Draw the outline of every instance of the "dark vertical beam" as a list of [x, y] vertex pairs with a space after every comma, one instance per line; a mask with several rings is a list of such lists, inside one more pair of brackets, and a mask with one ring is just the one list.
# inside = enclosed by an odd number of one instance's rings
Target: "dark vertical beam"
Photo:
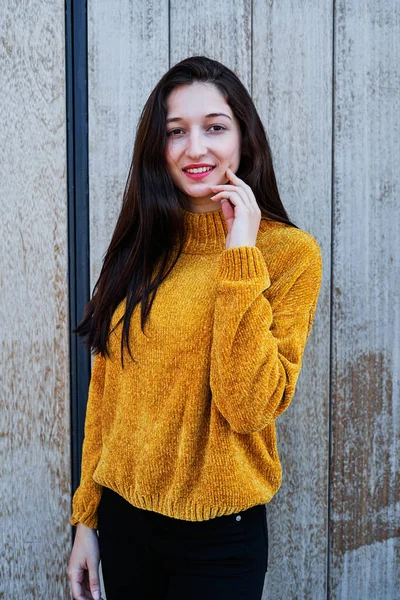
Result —
[[78, 486], [80, 477], [81, 455], [88, 388], [90, 379], [90, 352], [72, 331], [82, 318], [90, 293], [89, 232], [88, 119], [88, 79], [87, 56], [87, 6], [85, 1], [77, 0], [66, 0], [65, 6], [66, 44], [67, 143], [68, 211], [69, 274], [70, 362], [71, 419], [72, 494]]

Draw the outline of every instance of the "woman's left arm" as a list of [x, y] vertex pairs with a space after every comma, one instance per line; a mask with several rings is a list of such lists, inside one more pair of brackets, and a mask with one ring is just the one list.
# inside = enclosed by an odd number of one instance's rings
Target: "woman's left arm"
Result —
[[284, 297], [279, 299], [273, 309], [266, 292], [271, 285], [269, 273], [262, 251], [256, 246], [238, 246], [226, 249], [221, 253], [217, 277], [217, 292], [215, 304], [211, 353], [210, 382], [213, 402], [235, 432], [242, 433], [256, 432], [263, 429], [287, 409], [294, 394], [297, 380], [302, 366], [302, 359], [316, 309], [322, 274], [322, 260], [320, 248], [314, 239], [302, 246], [298, 265], [288, 264], [288, 276], [291, 280], [286, 284]]

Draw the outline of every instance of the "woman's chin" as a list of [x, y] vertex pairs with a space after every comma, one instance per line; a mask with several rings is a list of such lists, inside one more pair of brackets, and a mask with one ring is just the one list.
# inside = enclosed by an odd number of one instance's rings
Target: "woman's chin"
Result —
[[203, 197], [203, 196], [212, 194], [212, 191], [210, 186], [216, 185], [218, 184], [213, 183], [207, 184], [203, 183], [201, 184], [197, 184], [193, 186], [189, 186], [185, 188], [185, 192], [184, 193], [190, 196], [198, 198]]

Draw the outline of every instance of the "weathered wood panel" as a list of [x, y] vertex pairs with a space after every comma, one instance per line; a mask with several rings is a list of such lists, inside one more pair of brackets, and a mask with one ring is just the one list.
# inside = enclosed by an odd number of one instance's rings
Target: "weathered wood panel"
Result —
[[330, 598], [344, 600], [392, 600], [400, 598], [400, 493], [399, 448], [400, 442], [399, 401], [400, 263], [399, 248], [400, 226], [400, 3], [396, 0], [361, 2], [337, 0], [335, 19], [335, 118], [333, 287], [332, 422], [333, 448], [331, 472], [331, 520]]
[[149, 0], [137, 2], [122, 0], [117, 3], [111, 2], [88, 2], [89, 138], [89, 194], [90, 216], [90, 269], [92, 290], [99, 275], [103, 258], [111, 238], [121, 206], [122, 197], [132, 155], [138, 118], [148, 96], [159, 79], [169, 66], [168, 1]]
[[156, 83], [169, 66], [168, 19], [168, 1], [149, 0], [137, 2], [122, 0], [118, 2], [88, 2], [88, 34], [89, 104], [89, 149], [91, 281], [92, 289], [100, 271], [102, 259], [109, 243], [120, 210], [122, 197], [132, 155], [137, 122], [145, 101]]
[[283, 480], [280, 490], [267, 507], [271, 543], [270, 566], [266, 579], [266, 598], [282, 599], [321, 600], [326, 598], [329, 453], [329, 369], [331, 193], [332, 95], [331, 67], [332, 55], [332, 2], [311, 0], [299, 4], [288, 0], [277, 3], [255, 0], [253, 12], [253, 98], [264, 122], [271, 144], [282, 201], [292, 220], [315, 237], [321, 246], [323, 257], [323, 281], [317, 311], [303, 360], [303, 366], [291, 406], [277, 421], [278, 446], [283, 468]]
[[67, 253], [66, 140], [64, 3], [60, 0], [33, 0], [24, 3], [6, 0], [0, 4], [0, 154], [1, 174], [0, 197], [0, 235], [2, 246], [0, 257], [0, 339], [1, 343], [0, 390], [0, 598], [8, 599], [69, 598], [67, 565], [71, 539], [69, 520], [71, 495], [70, 480], [70, 444]]
[[252, 11], [251, 0], [226, 0], [218, 3], [212, 0], [199, 0], [195, 3], [170, 0], [170, 44], [171, 66], [187, 57], [197, 55], [205, 55], [213, 59], [220, 61], [236, 72], [250, 93], [251, 89], [251, 19]]

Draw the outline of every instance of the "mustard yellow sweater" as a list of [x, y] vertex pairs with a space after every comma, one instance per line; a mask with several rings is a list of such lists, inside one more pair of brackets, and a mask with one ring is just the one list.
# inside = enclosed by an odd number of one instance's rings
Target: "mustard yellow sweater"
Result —
[[[143, 335], [140, 329], [139, 305], [135, 307], [131, 322], [130, 338], [136, 363], [124, 354], [125, 369], [120, 364], [121, 324], [110, 338], [110, 358], [95, 355], [88, 397], [80, 484], [74, 495], [70, 524], [82, 523], [97, 529], [97, 510], [103, 486], [113, 489], [134, 506], [184, 520], [200, 521], [244, 510], [254, 505], [268, 503], [281, 486], [282, 470], [277, 449], [275, 419], [286, 410], [293, 396], [302, 364], [302, 358], [316, 309], [322, 274], [322, 260], [319, 245], [309, 233], [275, 221], [261, 219], [256, 245], [225, 249], [227, 227], [220, 209], [200, 214], [184, 211], [187, 233], [184, 251], [170, 275], [159, 288]], [[123, 301], [113, 314], [112, 325], [124, 314]]]

